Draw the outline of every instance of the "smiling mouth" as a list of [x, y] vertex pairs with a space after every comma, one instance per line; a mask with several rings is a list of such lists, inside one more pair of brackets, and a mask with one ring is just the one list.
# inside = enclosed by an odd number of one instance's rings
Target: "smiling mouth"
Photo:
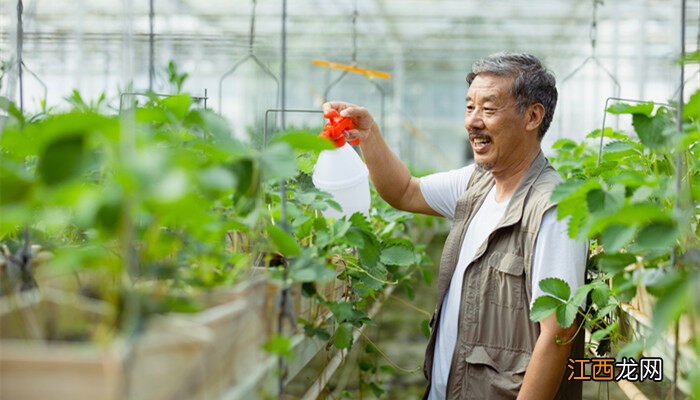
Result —
[[472, 140], [472, 146], [475, 151], [483, 150], [487, 149], [485, 148], [492, 143], [491, 138], [486, 136], [479, 136], [477, 137], [473, 137]]

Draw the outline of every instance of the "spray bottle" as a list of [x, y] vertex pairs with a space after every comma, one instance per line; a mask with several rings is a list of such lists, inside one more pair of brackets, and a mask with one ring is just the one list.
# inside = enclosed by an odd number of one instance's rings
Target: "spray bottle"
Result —
[[331, 109], [324, 113], [324, 117], [329, 120], [320, 136], [331, 140], [337, 148], [333, 150], [325, 150], [320, 153], [312, 175], [312, 181], [319, 190], [330, 193], [335, 201], [341, 205], [342, 212], [329, 208], [322, 213], [327, 217], [338, 218], [360, 212], [369, 218], [370, 195], [368, 173], [368, 169], [351, 145], [359, 145], [359, 138], [347, 143], [343, 132], [355, 128], [350, 118], [340, 116], [337, 110]]

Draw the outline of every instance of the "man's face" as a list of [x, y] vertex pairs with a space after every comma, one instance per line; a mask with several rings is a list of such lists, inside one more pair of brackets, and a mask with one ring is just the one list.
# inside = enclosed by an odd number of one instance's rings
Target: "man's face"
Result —
[[526, 157], [532, 147], [524, 145], [532, 140], [532, 134], [528, 135], [526, 131], [526, 113], [520, 113], [519, 108], [511, 93], [513, 78], [488, 74], [479, 74], [474, 79], [469, 87], [466, 100], [465, 125], [474, 154], [475, 161], [478, 167], [495, 172], [504, 170]]

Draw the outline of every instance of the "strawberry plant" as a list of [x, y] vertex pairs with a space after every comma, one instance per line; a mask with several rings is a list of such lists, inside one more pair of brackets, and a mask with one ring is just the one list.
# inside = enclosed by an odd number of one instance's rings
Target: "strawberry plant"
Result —
[[[683, 133], [676, 130], [674, 111], [662, 106], [657, 108], [652, 102], [633, 105], [617, 103], [607, 109], [608, 113], [631, 115], [635, 136], [606, 128], [605, 137], [609, 138], [599, 161], [597, 147], [563, 138], [554, 145], [556, 154], [551, 160], [566, 180], [554, 192], [553, 199], [558, 202], [558, 218], [568, 218], [570, 237], [591, 242], [587, 284], [572, 292], [565, 282], [552, 279], [544, 280], [539, 284], [548, 295], [536, 299], [530, 318], [538, 321], [555, 311], [560, 326], [569, 327], [578, 313], [584, 317], [583, 327], [591, 332], [590, 352], [598, 356], [637, 356], [673, 333], [675, 323], [680, 319], [688, 319], [696, 361], [700, 351], [696, 337], [697, 317], [700, 307], [700, 167], [700, 91], [694, 94], [686, 105], [683, 117]], [[650, 332], [642, 337], [628, 330], [622, 311], [640, 290], [647, 292], [655, 298]], [[700, 396], [700, 370], [697, 363], [681, 377], [693, 383], [692, 391], [696, 397]], [[683, 170], [675, 170], [675, 157], [681, 157], [685, 166]], [[588, 135], [589, 139], [600, 139], [601, 131], [597, 130]], [[676, 179], [680, 179], [680, 192], [676, 188]], [[585, 310], [578, 309], [587, 299]]]
[[[273, 278], [281, 280], [286, 267], [288, 279], [282, 286], [301, 285], [303, 295], [320, 305], [317, 315], [297, 320], [305, 333], [325, 340], [338, 349], [351, 348], [354, 329], [370, 322], [367, 311], [389, 284], [411, 293], [414, 279], [429, 276], [424, 248], [413, 240], [419, 232], [410, 215], [392, 209], [375, 195], [369, 218], [359, 214], [332, 221], [321, 214], [328, 207], [340, 207], [327, 194], [314, 189], [310, 177], [318, 152], [333, 147], [331, 141], [317, 137], [317, 132], [299, 130], [279, 134], [262, 150], [233, 139], [229, 126], [219, 115], [197, 107], [188, 94], [151, 98], [120, 115], [109, 115], [103, 106], [104, 97], [89, 103], [76, 91], [68, 100], [71, 109], [64, 112], [45, 111], [40, 117], [23, 115], [10, 103], [0, 139], [0, 242], [3, 246], [0, 262], [14, 266], [0, 271], [2, 295], [11, 295], [24, 289], [54, 287], [110, 303], [115, 312], [97, 325], [84, 325], [85, 332], [71, 337], [100, 341], [120, 335], [138, 333], [151, 315], [173, 312], [195, 312], [201, 310], [200, 295], [214, 288], [231, 287], [246, 277], [252, 265], [267, 267]], [[265, 345], [268, 352], [290, 356], [289, 338], [275, 336]], [[349, 289], [341, 299], [331, 297], [320, 288], [332, 280], [344, 281]], [[283, 219], [280, 180], [286, 180], [286, 214]], [[53, 335], [50, 339], [65, 339], [69, 333]]]

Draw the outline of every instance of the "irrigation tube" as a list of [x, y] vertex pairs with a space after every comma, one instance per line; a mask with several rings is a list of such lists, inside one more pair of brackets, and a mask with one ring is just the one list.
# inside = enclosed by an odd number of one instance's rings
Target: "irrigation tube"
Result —
[[[337, 370], [344, 360], [348, 353], [348, 349], [343, 349], [336, 352], [336, 353], [323, 370], [316, 381], [311, 386], [301, 399], [304, 400], [316, 400], [328, 383], [330, 379]], [[386, 300], [390, 297], [394, 290], [395, 286], [388, 286], [383, 292], [383, 300], [378, 300], [373, 304], [368, 313], [368, 317], [371, 319], [378, 313]], [[353, 343], [356, 343], [367, 325], [368, 324], [363, 324], [360, 328], [356, 328], [353, 333]]]

